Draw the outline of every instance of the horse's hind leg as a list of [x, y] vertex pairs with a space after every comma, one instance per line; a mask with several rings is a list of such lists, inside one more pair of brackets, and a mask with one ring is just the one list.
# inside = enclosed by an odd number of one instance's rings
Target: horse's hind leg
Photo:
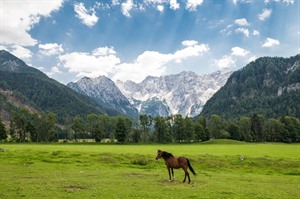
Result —
[[188, 171], [184, 170], [185, 175], [184, 177], [183, 184], [186, 180], [187, 172]]
[[187, 183], [190, 183], [191, 182], [189, 173], [188, 172], [187, 170], [186, 173], [186, 174], [188, 177], [189, 182]]

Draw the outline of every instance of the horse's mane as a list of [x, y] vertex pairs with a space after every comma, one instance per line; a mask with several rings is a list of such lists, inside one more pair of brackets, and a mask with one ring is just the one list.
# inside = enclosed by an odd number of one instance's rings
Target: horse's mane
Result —
[[167, 158], [172, 157], [174, 157], [172, 153], [169, 153], [165, 151], [163, 151], [162, 156], [163, 157]]

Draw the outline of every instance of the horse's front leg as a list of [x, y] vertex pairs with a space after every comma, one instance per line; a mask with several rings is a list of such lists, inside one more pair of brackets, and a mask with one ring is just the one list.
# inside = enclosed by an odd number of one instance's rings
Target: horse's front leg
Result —
[[173, 168], [171, 168], [172, 174], [172, 180], [174, 180], [175, 179], [174, 174]]
[[171, 181], [171, 174], [170, 167], [167, 167], [169, 176], [169, 181]]

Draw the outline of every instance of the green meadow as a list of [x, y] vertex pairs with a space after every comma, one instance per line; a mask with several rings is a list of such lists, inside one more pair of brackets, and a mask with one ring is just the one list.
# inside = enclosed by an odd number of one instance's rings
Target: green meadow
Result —
[[[272, 198], [300, 198], [300, 144], [253, 144], [227, 141], [223, 139], [199, 144], [133, 145], [82, 144], [0, 144], [0, 198], [105, 198], [154, 198]], [[168, 182], [168, 173], [163, 159], [155, 160], [157, 149], [165, 150], [172, 153], [176, 156], [187, 156], [197, 174], [196, 178], [190, 173], [192, 183], [182, 183], [184, 174], [182, 169], [174, 170], [176, 180]]]

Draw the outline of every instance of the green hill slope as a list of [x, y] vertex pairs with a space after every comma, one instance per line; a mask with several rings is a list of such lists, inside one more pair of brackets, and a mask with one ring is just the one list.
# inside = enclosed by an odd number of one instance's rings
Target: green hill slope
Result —
[[[0, 92], [0, 99], [1, 97], [0, 110], [3, 115], [9, 115], [9, 113], [18, 107], [27, 108], [30, 106], [32, 110], [51, 112], [56, 113], [60, 121], [61, 119], [68, 117], [73, 117], [77, 115], [86, 116], [87, 114], [96, 113], [96, 114], [105, 113], [111, 115], [117, 114], [117, 111], [106, 109], [97, 104], [97, 103], [88, 97], [80, 94], [76, 92], [64, 85], [48, 77], [40, 71], [34, 68], [27, 66], [22, 60], [3, 50], [0, 53]], [[22, 102], [17, 104], [16, 101]], [[10, 95], [13, 98], [9, 98]], [[13, 101], [10, 99], [16, 99]]]
[[273, 57], [266, 57], [260, 58], [241, 69], [233, 73], [229, 78], [226, 84], [208, 100], [200, 114], [207, 117], [216, 114], [228, 119], [233, 118], [238, 118], [241, 116], [250, 116], [255, 113], [258, 114], [262, 114], [268, 117], [276, 118], [284, 115], [288, 115], [300, 118], [300, 54], [289, 58]]

